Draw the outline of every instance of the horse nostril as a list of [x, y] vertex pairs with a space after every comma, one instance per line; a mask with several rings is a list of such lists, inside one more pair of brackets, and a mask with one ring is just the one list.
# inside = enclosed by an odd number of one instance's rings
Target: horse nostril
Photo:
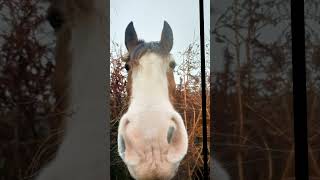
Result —
[[123, 156], [124, 158], [124, 153], [126, 149], [125, 142], [123, 137], [121, 134], [120, 138], [119, 147], [119, 151], [122, 157]]
[[170, 126], [172, 127], [169, 127], [167, 134], [167, 141], [169, 145], [171, 142], [172, 142], [174, 130], [175, 130], [174, 127]]
[[58, 10], [52, 10], [48, 12], [47, 19], [52, 27], [53, 27], [55, 31], [58, 31], [60, 29], [64, 22], [64, 19], [62, 13]]

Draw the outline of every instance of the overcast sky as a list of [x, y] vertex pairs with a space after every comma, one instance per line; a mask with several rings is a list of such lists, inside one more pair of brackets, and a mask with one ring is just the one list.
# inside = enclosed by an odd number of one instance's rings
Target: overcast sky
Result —
[[[124, 43], [125, 28], [126, 28], [130, 21], [133, 21], [138, 37], [147, 41], [159, 41], [163, 25], [163, 21], [166, 20], [173, 30], [174, 42], [172, 51], [171, 51], [179, 64], [178, 53], [184, 50], [189, 44], [195, 40], [199, 41], [199, 1], [195, 0], [164, 0], [160, 1], [150, 0], [110, 0], [111, 7], [110, 12], [110, 39], [120, 44], [125, 48]], [[205, 36], [209, 42], [210, 7], [210, 0], [204, 0], [205, 20]]]

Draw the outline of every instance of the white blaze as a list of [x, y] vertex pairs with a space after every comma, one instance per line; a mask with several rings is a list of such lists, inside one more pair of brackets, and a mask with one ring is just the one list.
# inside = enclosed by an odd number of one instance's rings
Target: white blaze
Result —
[[169, 63], [167, 58], [163, 58], [153, 53], [149, 53], [141, 57], [139, 61], [139, 66], [133, 69], [132, 76], [132, 91], [131, 104], [129, 108], [128, 112], [138, 112], [148, 110], [160, 111], [162, 110], [169, 111], [173, 110], [172, 104], [170, 103], [169, 96], [168, 86], [167, 73], [169, 67]]

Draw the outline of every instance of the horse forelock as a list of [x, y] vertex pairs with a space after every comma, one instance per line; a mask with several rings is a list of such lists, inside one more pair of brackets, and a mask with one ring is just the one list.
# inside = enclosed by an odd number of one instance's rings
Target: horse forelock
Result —
[[158, 55], [163, 57], [170, 56], [170, 53], [167, 52], [161, 47], [160, 42], [156, 41], [150, 42], [146, 42], [142, 40], [139, 40], [139, 41], [135, 48], [130, 52], [129, 52], [128, 56], [126, 60], [126, 62], [133, 61], [138, 61], [142, 56], [148, 52], [157, 54]]

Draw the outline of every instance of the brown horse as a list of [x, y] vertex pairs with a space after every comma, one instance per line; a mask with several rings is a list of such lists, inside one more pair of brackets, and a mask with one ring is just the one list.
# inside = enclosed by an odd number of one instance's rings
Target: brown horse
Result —
[[169, 179], [173, 178], [178, 168], [180, 162], [187, 153], [188, 145], [188, 135], [182, 118], [178, 112], [173, 108], [174, 100], [175, 84], [173, 70], [175, 63], [170, 53], [173, 45], [173, 32], [169, 25], [165, 20], [162, 32], [160, 42], [145, 42], [138, 39], [132, 22], [127, 26], [125, 34], [125, 42], [129, 55], [126, 64], [126, 68], [128, 71], [128, 90], [130, 99], [129, 106], [127, 111], [120, 120], [118, 132], [118, 150], [121, 157], [127, 166], [131, 175], [136, 179]]

